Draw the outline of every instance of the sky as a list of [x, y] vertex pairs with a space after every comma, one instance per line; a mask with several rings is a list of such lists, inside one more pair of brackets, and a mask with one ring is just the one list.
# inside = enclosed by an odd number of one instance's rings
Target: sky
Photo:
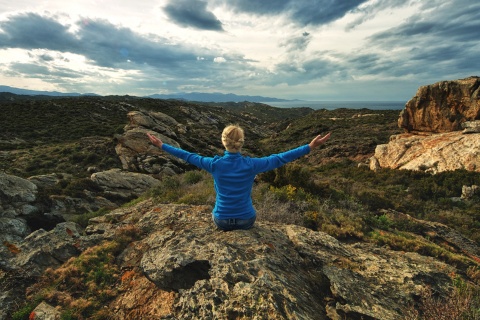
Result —
[[318, 101], [407, 101], [414, 96], [419, 86], [480, 75], [480, 1], [476, 0], [156, 0], [84, 0], [80, 1], [50, 0], [0, 0], [0, 85], [32, 90], [143, 96], [184, 92], [226, 93]]

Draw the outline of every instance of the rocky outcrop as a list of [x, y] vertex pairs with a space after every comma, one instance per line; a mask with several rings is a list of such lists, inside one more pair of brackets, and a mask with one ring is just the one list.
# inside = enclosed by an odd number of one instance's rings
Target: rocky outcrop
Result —
[[149, 174], [160, 176], [165, 175], [172, 175], [183, 172], [192, 167], [185, 162], [162, 151], [151, 144], [147, 137], [147, 133], [157, 136], [165, 142], [176, 147], [181, 147], [189, 151], [209, 155], [222, 154], [224, 149], [221, 143], [220, 135], [224, 125], [231, 123], [239, 123], [248, 129], [249, 137], [253, 138], [247, 142], [250, 151], [258, 148], [253, 141], [259, 138], [268, 136], [270, 130], [263, 126], [258, 126], [255, 122], [259, 119], [247, 119], [231, 113], [224, 109], [186, 106], [179, 106], [175, 111], [176, 119], [161, 112], [149, 111], [132, 111], [128, 113], [129, 123], [125, 126], [123, 134], [114, 136], [118, 143], [115, 149], [124, 170]]
[[[6, 259], [10, 269], [22, 268], [36, 274], [49, 265], [53, 267], [84, 250], [105, 240], [115, 240], [119, 229], [131, 225], [140, 237], [119, 253], [115, 260], [121, 270], [118, 294], [105, 306], [114, 319], [201, 319], [257, 318], [262, 319], [403, 319], [406, 309], [427, 285], [441, 295], [446, 293], [451, 284], [450, 273], [459, 273], [454, 267], [432, 258], [413, 253], [399, 252], [367, 243], [344, 244], [326, 234], [301, 227], [259, 221], [253, 229], [245, 231], [222, 232], [216, 229], [211, 221], [211, 206], [156, 205], [150, 199], [131, 207], [117, 209], [104, 216], [92, 219], [84, 234], [74, 224], [61, 224], [52, 232], [38, 231], [30, 236]], [[445, 241], [457, 244], [465, 239], [456, 237], [454, 231], [442, 225], [432, 224], [427, 231], [434, 232]], [[0, 309], [9, 310], [13, 303], [5, 305], [0, 298]], [[468, 253], [478, 254], [478, 249], [473, 243]], [[45, 307], [52, 312], [56, 305]]]
[[30, 231], [30, 230], [24, 217], [33, 213], [37, 210], [34, 204], [37, 194], [37, 186], [33, 183], [25, 179], [11, 175], [0, 173], [0, 243], [6, 242], [11, 243], [22, 240]]
[[103, 189], [105, 193], [111, 196], [124, 199], [131, 199], [139, 196], [149, 189], [159, 185], [160, 181], [148, 175], [138, 173], [123, 171], [119, 169], [111, 169], [111, 170], [95, 173], [91, 175], [91, 180], [98, 184]]
[[168, 144], [178, 147], [181, 145], [176, 141], [178, 137], [175, 131], [185, 133], [186, 127], [180, 124], [173, 118], [160, 112], [148, 112], [133, 111], [128, 113], [129, 123], [125, 126], [125, 134], [116, 136], [118, 143], [115, 149], [121, 161], [124, 170], [154, 174], [165, 174], [170, 175], [184, 171], [180, 168], [186, 164], [179, 160], [167, 155], [150, 143], [147, 137], [147, 133], [155, 135]]
[[437, 133], [455, 131], [460, 130], [463, 122], [476, 120], [480, 119], [480, 77], [469, 77], [469, 78], [453, 81], [443, 81], [430, 85], [420, 87], [414, 97], [406, 103], [405, 108], [401, 113], [398, 121], [399, 127], [403, 128], [408, 132], [432, 132]]
[[480, 77], [472, 77], [455, 81], [445, 81], [419, 88], [415, 97], [410, 100], [400, 114], [398, 122], [399, 127], [404, 128], [408, 133], [391, 136], [388, 144], [377, 145], [374, 156], [370, 160], [370, 169], [375, 170], [382, 168], [417, 170], [433, 173], [462, 169], [480, 172], [480, 120]]
[[48, 268], [54, 268], [59, 266], [70, 258], [76, 256], [80, 253], [78, 242], [83, 231], [77, 224], [70, 222], [58, 224], [54, 229], [48, 232], [42, 229], [37, 230], [21, 241], [17, 244], [7, 243], [0, 244], [0, 319], [11, 319], [11, 315], [9, 311], [23, 299], [24, 299], [26, 286], [34, 279], [40, 275]]
[[375, 154], [370, 161], [370, 168], [374, 170], [380, 168], [402, 169], [422, 171], [433, 173], [445, 171], [453, 171], [459, 169], [480, 172], [480, 134], [463, 134], [458, 131], [453, 132], [437, 134], [416, 135], [407, 133], [393, 136], [388, 144], [378, 145], [375, 150]]
[[463, 133], [480, 133], [480, 120], [475, 120], [477, 121], [467, 121], [463, 123], [462, 122]]
[[70, 219], [74, 216], [97, 211], [103, 208], [113, 209], [126, 202], [139, 196], [149, 189], [159, 185], [160, 181], [146, 174], [127, 172], [120, 169], [112, 169], [107, 171], [97, 172], [91, 175], [90, 180], [100, 189], [95, 192], [80, 189], [73, 197], [63, 194], [51, 194], [47, 196], [37, 197], [39, 190], [54, 190], [65, 176], [64, 174], [51, 174], [31, 177], [26, 179], [11, 175], [0, 174], [0, 243], [5, 242], [16, 244], [22, 241], [29, 233], [38, 229], [52, 230], [56, 224]]

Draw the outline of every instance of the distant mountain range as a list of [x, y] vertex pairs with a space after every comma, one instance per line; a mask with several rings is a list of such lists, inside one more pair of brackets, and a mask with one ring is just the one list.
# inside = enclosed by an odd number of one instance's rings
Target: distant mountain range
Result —
[[0, 92], [7, 92], [19, 95], [30, 95], [34, 96], [38, 95], [55, 96], [99, 96], [99, 95], [92, 93], [87, 93], [83, 94], [77, 93], [65, 93], [54, 91], [44, 91], [30, 90], [17, 88], [6, 86], [0, 85]]
[[[254, 102], [272, 102], [293, 101], [291, 100], [279, 99], [270, 97], [256, 96], [242, 95], [218, 93], [208, 93], [193, 92], [189, 93], [161, 94], [154, 94], [145, 97], [156, 99], [173, 99], [190, 101], [211, 102], [241, 102], [245, 101]], [[65, 93], [54, 91], [42, 91], [22, 89], [0, 85], [0, 92], [7, 92], [19, 95], [44, 96], [53, 96], [57, 97], [62, 96], [101, 96], [94, 93]]]
[[208, 93], [193, 92], [189, 93], [162, 94], [154, 94], [147, 97], [158, 99], [174, 99], [191, 101], [214, 102], [241, 102], [245, 101], [254, 102], [275, 102], [290, 101], [292, 100], [279, 99], [270, 97], [256, 96], [242, 95], [217, 93]]

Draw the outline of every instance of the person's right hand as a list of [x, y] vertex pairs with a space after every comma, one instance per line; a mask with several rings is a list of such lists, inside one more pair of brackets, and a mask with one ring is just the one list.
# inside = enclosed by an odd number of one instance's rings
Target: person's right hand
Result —
[[309, 143], [310, 149], [313, 149], [324, 143], [328, 140], [329, 140], [331, 134], [330, 132], [328, 133], [322, 137], [322, 135], [319, 135], [317, 136]]
[[149, 133], [147, 133], [148, 138], [150, 139], [151, 143], [160, 148], [162, 148], [163, 143], [162, 140], [156, 137]]

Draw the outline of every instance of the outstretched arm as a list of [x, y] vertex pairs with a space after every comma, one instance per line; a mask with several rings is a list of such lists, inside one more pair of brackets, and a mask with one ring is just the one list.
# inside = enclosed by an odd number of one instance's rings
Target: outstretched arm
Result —
[[147, 133], [147, 135], [152, 143], [153, 144], [158, 147], [161, 148], [162, 148], [163, 142], [158, 138], [154, 136], [149, 133]]
[[317, 147], [324, 143], [328, 140], [329, 140], [331, 134], [330, 132], [323, 136], [321, 135], [316, 136], [309, 144], [310, 149], [312, 150]]

